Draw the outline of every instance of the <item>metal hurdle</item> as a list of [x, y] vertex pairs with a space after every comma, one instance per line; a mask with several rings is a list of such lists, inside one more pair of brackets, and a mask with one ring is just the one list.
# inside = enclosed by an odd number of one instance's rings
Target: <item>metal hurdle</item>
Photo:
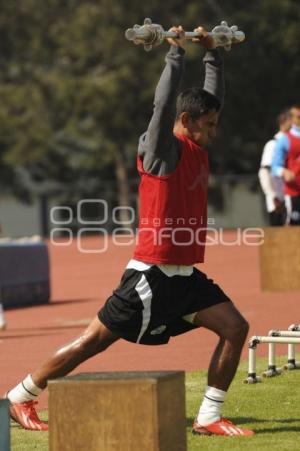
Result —
[[283, 369], [276, 368], [275, 357], [275, 344], [289, 344], [289, 349], [288, 362], [285, 368], [290, 365], [290, 369], [295, 369], [300, 367], [300, 364], [295, 359], [295, 345], [300, 343], [300, 335], [299, 333], [300, 329], [299, 325], [293, 325], [288, 328], [294, 330], [282, 331], [270, 331], [268, 336], [253, 336], [249, 341], [249, 357], [248, 376], [244, 381], [244, 383], [251, 384], [257, 383], [262, 381], [261, 377], [257, 376], [256, 371], [256, 348], [259, 343], [269, 343], [269, 359], [268, 370], [263, 373], [263, 377], [273, 377], [282, 373]]
[[[288, 343], [288, 363], [281, 368], [276, 368], [275, 357], [276, 359], [275, 351], [276, 347], [276, 343], [269, 343], [269, 360], [268, 369], [262, 373], [262, 377], [273, 377], [281, 374], [284, 369], [288, 369], [292, 370], [300, 367], [299, 363], [295, 361], [295, 344], [291, 343]], [[271, 337], [286, 337], [295, 338], [300, 337], [300, 329], [299, 325], [291, 325], [287, 331], [273, 330], [269, 331], [268, 336]]]
[[[300, 369], [300, 362], [296, 362], [295, 345], [293, 344], [288, 344], [288, 360], [286, 364], [285, 364], [283, 368], [287, 370], [291, 370]], [[289, 326], [288, 331], [295, 332], [300, 332], [300, 325], [298, 324], [293, 324]]]

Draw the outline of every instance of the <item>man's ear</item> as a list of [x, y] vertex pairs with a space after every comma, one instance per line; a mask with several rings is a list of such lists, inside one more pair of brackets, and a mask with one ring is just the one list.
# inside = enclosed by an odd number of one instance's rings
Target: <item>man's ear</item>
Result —
[[186, 128], [188, 128], [190, 120], [190, 116], [187, 112], [183, 112], [181, 115], [181, 119], [182, 125]]

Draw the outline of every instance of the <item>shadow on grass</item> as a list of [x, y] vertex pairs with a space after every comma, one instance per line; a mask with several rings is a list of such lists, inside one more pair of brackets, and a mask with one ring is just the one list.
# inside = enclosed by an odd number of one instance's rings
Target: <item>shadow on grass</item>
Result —
[[[299, 423], [299, 418], [271, 419], [273, 418], [267, 419], [262, 419], [250, 417], [233, 417], [229, 416], [228, 419], [237, 425], [249, 424], [249, 423], [253, 424], [268, 423], [272, 422], [274, 425], [274, 427], [264, 428], [254, 430], [256, 434], [272, 433], [289, 432], [300, 432], [300, 426], [282, 426], [280, 425], [295, 423]], [[191, 416], [186, 419], [186, 427], [192, 427], [194, 420]]]
[[[253, 418], [251, 417], [230, 417], [232, 416], [228, 417], [229, 420], [238, 425], [241, 425], [249, 423], [257, 423], [270, 422], [270, 420]], [[194, 418], [188, 417], [186, 420], [186, 424], [188, 427], [192, 427], [194, 420]]]
[[[256, 431], [257, 434], [271, 433], [286, 432], [297, 432], [299, 433], [300, 431], [299, 418], [286, 418], [284, 419], [270, 419], [269, 421], [273, 423], [275, 425], [271, 428], [263, 428]], [[285, 425], [290, 424], [292, 423], [297, 423], [299, 426], [287, 426]], [[280, 426], [283, 425], [285, 426]]]
[[291, 426], [292, 427], [283, 426], [285, 427], [275, 426], [272, 428], [267, 428], [256, 430], [255, 432], [257, 435], [262, 434], [269, 433], [273, 433], [290, 432], [300, 432], [300, 427], [295, 427]]

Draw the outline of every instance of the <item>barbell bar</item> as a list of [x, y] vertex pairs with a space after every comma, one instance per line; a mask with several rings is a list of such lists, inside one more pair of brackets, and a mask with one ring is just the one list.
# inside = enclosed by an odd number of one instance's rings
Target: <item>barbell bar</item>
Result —
[[[153, 23], [150, 18], [146, 18], [143, 25], [134, 25], [134, 27], [126, 30], [125, 35], [126, 39], [138, 45], [140, 44], [144, 45], [144, 50], [149, 51], [154, 47], [156, 47], [163, 43], [164, 40], [168, 38], [179, 38], [178, 33], [170, 31], [165, 31], [161, 25]], [[207, 33], [213, 38], [216, 47], [224, 47], [226, 51], [231, 49], [231, 45], [245, 41], [245, 33], [239, 29], [236, 25], [229, 27], [226, 21], [222, 21], [221, 24], [213, 28], [211, 32]], [[196, 32], [185, 32], [186, 39], [194, 39], [200, 35]]]

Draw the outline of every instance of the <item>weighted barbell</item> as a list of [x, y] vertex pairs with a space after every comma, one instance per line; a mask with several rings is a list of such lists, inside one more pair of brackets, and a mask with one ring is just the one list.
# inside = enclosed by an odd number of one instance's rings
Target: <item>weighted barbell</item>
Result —
[[[146, 18], [143, 25], [134, 25], [134, 27], [126, 30], [125, 35], [126, 39], [135, 43], [144, 45], [144, 50], [149, 51], [154, 47], [156, 47], [163, 43], [166, 38], [178, 38], [178, 33], [170, 31], [165, 31], [161, 25], [153, 23], [150, 18]], [[213, 38], [216, 47], [224, 47], [226, 51], [231, 49], [231, 45], [244, 41], [245, 37], [245, 33], [239, 29], [236, 25], [229, 27], [226, 21], [222, 21], [221, 24], [213, 28], [209, 35]], [[200, 35], [196, 32], [185, 32], [186, 39], [193, 39]]]

